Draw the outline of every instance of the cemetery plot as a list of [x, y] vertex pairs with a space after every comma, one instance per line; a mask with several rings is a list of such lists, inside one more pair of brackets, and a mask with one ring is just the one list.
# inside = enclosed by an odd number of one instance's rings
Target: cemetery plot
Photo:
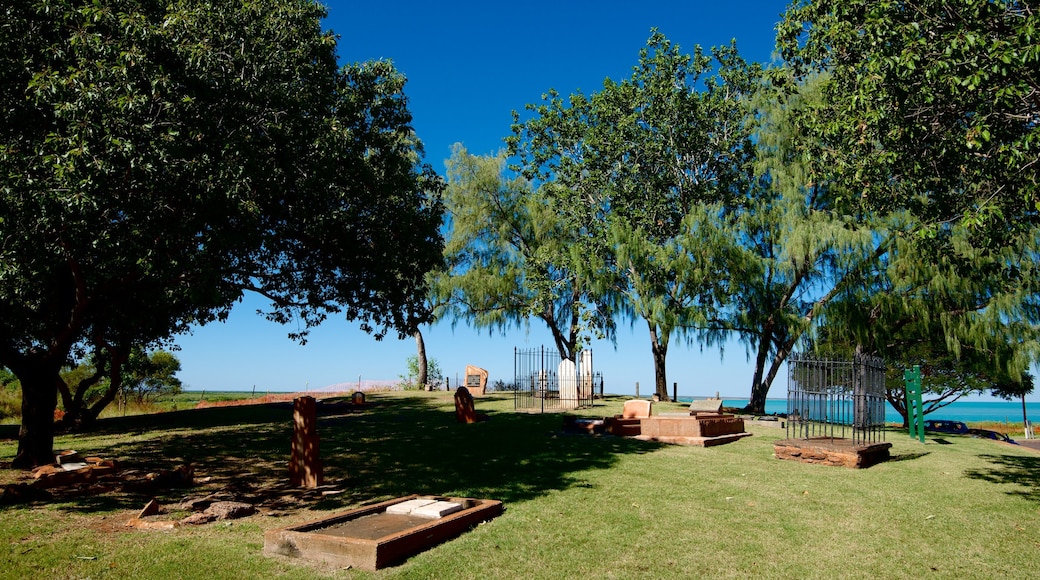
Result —
[[298, 525], [265, 532], [264, 553], [297, 557], [344, 567], [349, 566], [366, 570], [376, 570], [399, 562], [415, 554], [462, 534], [473, 526], [502, 514], [503, 508], [501, 501], [466, 498], [451, 498], [410, 495]]

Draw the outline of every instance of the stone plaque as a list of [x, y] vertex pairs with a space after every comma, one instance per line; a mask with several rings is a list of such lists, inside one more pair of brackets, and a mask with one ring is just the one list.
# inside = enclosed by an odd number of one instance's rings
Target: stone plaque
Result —
[[466, 387], [472, 396], [480, 396], [485, 394], [489, 374], [487, 370], [471, 365], [467, 365], [465, 373], [466, 379]]

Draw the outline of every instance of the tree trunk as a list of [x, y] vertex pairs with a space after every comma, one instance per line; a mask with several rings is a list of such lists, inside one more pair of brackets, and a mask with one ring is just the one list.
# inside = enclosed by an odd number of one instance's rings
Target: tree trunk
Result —
[[766, 401], [771, 382], [764, 380], [765, 364], [771, 342], [771, 337], [769, 331], [764, 331], [761, 335], [756, 355], [756, 359], [754, 375], [748, 404], [744, 410], [749, 413], [756, 414], [764, 414]]
[[907, 429], [909, 428], [908, 406], [905, 395], [905, 391], [900, 392], [902, 389], [886, 389], [886, 400], [902, 418], [902, 428]]
[[109, 387], [101, 398], [92, 405], [84, 407], [81, 412], [81, 416], [79, 422], [74, 426], [78, 429], [89, 427], [97, 418], [101, 411], [105, 409], [115, 398], [122, 389], [123, 382], [122, 367], [125, 363], [128, 355], [120, 353], [121, 354], [114, 354], [110, 363], [109, 378]]
[[666, 374], [666, 360], [668, 345], [666, 334], [663, 339], [658, 334], [656, 326], [652, 323], [648, 323], [655, 370], [655, 391], [660, 401], [669, 401]]
[[54, 433], [54, 413], [57, 407], [57, 383], [60, 379], [59, 374], [60, 367], [51, 368], [50, 364], [28, 361], [11, 369], [21, 382], [22, 400], [21, 410], [22, 414], [17, 453], [11, 465], [13, 468], [28, 469], [41, 465], [50, 464], [55, 461], [53, 449]]
[[87, 390], [97, 384], [104, 374], [102, 370], [97, 370], [94, 375], [85, 379], [75, 386], [75, 393], [64, 380], [59, 380], [57, 385], [65, 413], [61, 421], [63, 428], [70, 428], [74, 430], [81, 428], [84, 423], [84, 414], [87, 408], [84, 401]]
[[423, 388], [427, 385], [428, 379], [428, 364], [426, 351], [423, 337], [420, 330], [416, 328], [413, 334], [417, 344], [417, 367], [418, 374], [417, 381], [419, 386]]

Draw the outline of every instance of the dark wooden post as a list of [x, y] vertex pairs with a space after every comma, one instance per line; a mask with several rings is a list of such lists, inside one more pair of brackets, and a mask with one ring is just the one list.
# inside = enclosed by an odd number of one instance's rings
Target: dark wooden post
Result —
[[291, 459], [289, 467], [291, 483], [296, 486], [311, 488], [315, 488], [322, 485], [323, 479], [322, 468], [319, 450], [319, 441], [316, 425], [316, 400], [310, 396], [303, 396], [294, 400], [294, 426], [291, 455]]

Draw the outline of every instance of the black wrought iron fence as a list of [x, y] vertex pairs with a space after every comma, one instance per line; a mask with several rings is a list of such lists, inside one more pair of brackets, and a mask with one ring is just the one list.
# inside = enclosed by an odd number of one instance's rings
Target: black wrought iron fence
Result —
[[788, 359], [787, 438], [852, 438], [856, 444], [884, 441], [885, 395], [885, 372], [883, 359], [858, 355], [851, 360], [836, 360], [809, 354], [793, 353]]
[[562, 359], [557, 350], [544, 347], [533, 349], [514, 349], [514, 401], [516, 409], [541, 412], [566, 410], [591, 407], [598, 388], [602, 393], [602, 376], [593, 372], [592, 351], [581, 351], [574, 361]]

